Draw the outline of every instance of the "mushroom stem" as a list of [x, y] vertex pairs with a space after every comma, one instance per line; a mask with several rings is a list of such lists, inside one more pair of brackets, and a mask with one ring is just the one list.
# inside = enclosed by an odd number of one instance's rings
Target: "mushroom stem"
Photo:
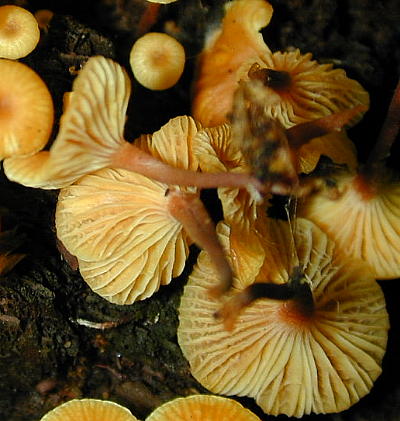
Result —
[[218, 296], [229, 290], [232, 284], [232, 271], [216, 233], [215, 227], [202, 202], [197, 194], [187, 193], [177, 190], [169, 190], [167, 193], [169, 200], [168, 208], [171, 215], [181, 223], [189, 236], [198, 246], [207, 252], [219, 276], [220, 283], [212, 290], [213, 295]]
[[249, 174], [223, 173], [204, 173], [173, 167], [155, 158], [128, 142], [111, 157], [111, 167], [133, 171], [163, 183], [171, 185], [188, 186], [194, 186], [200, 188], [214, 188], [223, 187], [246, 188], [252, 195], [255, 191], [264, 192], [264, 185], [254, 177]]
[[156, 23], [159, 14], [160, 4], [158, 3], [147, 3], [144, 12], [141, 17], [138, 24], [138, 28], [136, 32], [136, 36], [139, 37], [148, 32], [151, 27]]
[[286, 134], [291, 148], [298, 149], [305, 144], [314, 138], [322, 136], [334, 131], [339, 131], [353, 118], [361, 112], [365, 111], [367, 107], [363, 105], [359, 105], [349, 109], [339, 112], [308, 122], [298, 124], [286, 130]]
[[398, 134], [400, 126], [400, 80], [396, 87], [384, 122], [376, 142], [369, 156], [366, 164], [363, 169], [363, 175], [370, 179], [382, 166], [385, 160], [390, 154], [390, 150]]
[[314, 312], [315, 305], [310, 287], [304, 280], [303, 274], [299, 268], [295, 267], [292, 275], [287, 283], [281, 284], [277, 284], [269, 282], [255, 283], [249, 286], [225, 303], [220, 310], [216, 312], [215, 317], [223, 319], [224, 326], [228, 331], [233, 329], [238, 315], [243, 309], [258, 299], [265, 298], [276, 300], [291, 302], [293, 308], [299, 315], [303, 319], [311, 317]]

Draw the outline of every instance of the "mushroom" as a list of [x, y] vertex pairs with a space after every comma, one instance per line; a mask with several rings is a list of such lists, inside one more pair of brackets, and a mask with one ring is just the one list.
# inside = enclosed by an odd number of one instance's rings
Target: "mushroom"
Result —
[[[162, 285], [169, 284], [172, 278], [178, 276], [183, 270], [188, 253], [188, 245], [192, 241], [209, 250], [214, 257], [223, 284], [230, 281], [231, 272], [217, 240], [214, 228], [200, 200], [197, 189], [192, 187], [184, 188], [160, 183], [142, 175], [126, 170], [104, 169], [83, 177], [72, 185], [61, 190], [56, 211], [57, 235], [69, 252], [78, 258], [79, 268], [84, 279], [95, 292], [110, 301], [119, 304], [129, 304], [149, 297]], [[192, 118], [179, 117], [172, 120], [159, 131], [150, 136], [142, 136], [136, 143], [141, 150], [177, 168], [196, 170], [198, 166], [190, 147], [195, 141], [198, 127]]]
[[52, 98], [44, 82], [34, 71], [24, 64], [6, 59], [0, 59], [0, 72], [1, 76], [0, 95], [0, 159], [23, 155], [30, 155], [40, 150], [46, 145], [51, 133], [54, 115]]
[[183, 73], [185, 62], [185, 52], [183, 46], [174, 38], [164, 33], [150, 32], [139, 38], [133, 45], [130, 54], [130, 63], [133, 74], [140, 84], [149, 89], [154, 90], [165, 90], [175, 85]]
[[40, 38], [40, 31], [35, 17], [26, 9], [12, 5], [0, 6], [0, 58], [17, 59], [24, 57], [34, 50]]
[[297, 124], [316, 119], [360, 105], [364, 106], [350, 123], [353, 125], [360, 120], [364, 112], [369, 108], [369, 95], [358, 82], [348, 77], [343, 69], [334, 69], [332, 64], [320, 64], [313, 59], [310, 53], [303, 55], [297, 50], [289, 52], [276, 52], [266, 56], [263, 65], [256, 64], [251, 67], [248, 74], [248, 78], [260, 80], [267, 90], [269, 98], [265, 105], [266, 114], [280, 121], [284, 127], [289, 128]]
[[73, 399], [55, 408], [42, 417], [40, 421], [120, 421], [138, 421], [138, 419], [126, 408], [114, 402], [95, 399]]
[[271, 53], [259, 31], [269, 23], [273, 10], [270, 4], [263, 0], [237, 0], [226, 3], [225, 15], [220, 27], [208, 35], [205, 47], [198, 61], [198, 75], [194, 87], [194, 96], [192, 106], [192, 115], [206, 127], [216, 126], [225, 123], [227, 114], [231, 111], [234, 92], [238, 86], [238, 82], [247, 75], [249, 68], [255, 63], [263, 63], [265, 57]]
[[[202, 252], [185, 288], [179, 310], [178, 342], [189, 363], [193, 376], [212, 393], [253, 397], [265, 413], [275, 415], [282, 414], [299, 417], [312, 412], [323, 413], [343, 411], [369, 392], [375, 380], [381, 372], [381, 365], [386, 346], [389, 323], [383, 294], [368, 268], [362, 262], [344, 256], [326, 234], [309, 221], [297, 219], [294, 232], [285, 221], [263, 219], [269, 234], [265, 242], [265, 262], [254, 280], [244, 279], [245, 273], [235, 271], [234, 286], [221, 310], [221, 301], [210, 297], [209, 289], [213, 287], [216, 277], [206, 253]], [[226, 223], [219, 223], [218, 230], [222, 243], [229, 244], [230, 229]], [[215, 318], [215, 313], [235, 319], [231, 330], [227, 330], [223, 319]], [[228, 254], [233, 261], [240, 250], [228, 250]], [[271, 272], [271, 264], [275, 265], [276, 273]], [[295, 243], [295, 248], [287, 246]]]
[[261, 421], [258, 417], [249, 410], [245, 408], [239, 403], [234, 400], [223, 397], [210, 395], [192, 395], [187, 397], [177, 398], [162, 405], [154, 410], [146, 419], [146, 421], [211, 421]]
[[313, 221], [328, 233], [338, 243], [341, 248], [352, 257], [362, 259], [370, 265], [377, 279], [392, 279], [400, 277], [400, 184], [390, 171], [385, 168], [385, 161], [398, 132], [400, 121], [400, 83], [396, 89], [393, 99], [388, 111], [387, 118], [374, 148], [371, 152], [368, 161], [356, 171], [335, 173], [329, 178], [324, 190], [308, 198], [299, 206], [299, 213]]
[[[226, 122], [233, 107], [233, 98], [241, 80], [259, 80], [267, 90], [264, 106], [266, 115], [278, 120], [286, 128], [360, 105], [369, 106], [369, 95], [358, 82], [348, 78], [343, 69], [334, 69], [331, 64], [320, 64], [313, 60], [311, 54], [302, 55], [299, 50], [288, 52], [271, 52], [258, 31], [269, 23], [273, 10], [268, 1], [254, 0], [236, 0], [229, 3], [220, 29], [215, 31], [206, 44], [198, 65], [198, 77], [195, 83], [192, 115], [202, 124], [207, 127], [218, 125]], [[361, 109], [351, 122], [353, 124], [361, 118]]]

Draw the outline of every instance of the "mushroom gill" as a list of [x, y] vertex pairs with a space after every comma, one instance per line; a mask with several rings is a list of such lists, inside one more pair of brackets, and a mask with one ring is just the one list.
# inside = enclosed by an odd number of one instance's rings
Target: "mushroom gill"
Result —
[[[110, 168], [101, 170], [83, 177], [72, 185], [61, 190], [56, 211], [57, 236], [69, 253], [77, 257], [82, 276], [95, 292], [114, 303], [127, 304], [150, 297], [162, 284], [167, 284], [182, 272], [188, 253], [188, 244], [193, 241], [202, 248], [207, 249], [213, 257], [214, 266], [220, 275], [222, 284], [231, 285], [231, 269], [219, 244], [214, 227], [200, 199], [198, 189], [191, 187], [182, 187], [164, 184], [142, 175], [127, 170]], [[137, 140], [137, 147], [151, 156], [174, 167], [195, 171], [199, 165], [192, 151], [198, 131], [196, 123], [190, 117], [179, 117], [172, 120], [151, 136], [145, 135]]]
[[307, 198], [299, 208], [299, 214], [309, 218], [331, 236], [342, 250], [352, 257], [364, 260], [371, 268], [375, 276], [379, 279], [392, 279], [400, 277], [400, 267], [399, 263], [400, 249], [400, 182], [382, 179], [369, 188], [360, 174], [342, 173], [330, 178], [333, 182], [334, 192], [330, 193], [333, 187], [327, 186], [324, 191]]
[[195, 83], [192, 115], [205, 126], [210, 127], [226, 122], [233, 107], [234, 95], [240, 81], [259, 80], [264, 86], [267, 92], [264, 105], [266, 114], [277, 120], [286, 128], [360, 105], [366, 107], [352, 118], [351, 124], [356, 124], [369, 104], [369, 95], [358, 82], [347, 77], [343, 69], [333, 69], [333, 64], [320, 64], [312, 58], [312, 54], [301, 54], [299, 50], [272, 53], [263, 40], [262, 36], [258, 31], [269, 23], [273, 10], [268, 1], [254, 0], [236, 0], [228, 4], [220, 29], [215, 31], [208, 41], [198, 63], [198, 77]]
[[[221, 301], [211, 298], [208, 291], [212, 288], [216, 278], [206, 253], [202, 252], [183, 294], [179, 311], [178, 341], [185, 356], [189, 362], [193, 376], [205, 387], [214, 393], [253, 397], [265, 413], [275, 415], [282, 414], [299, 417], [312, 412], [319, 413], [340, 412], [351, 406], [369, 392], [375, 380], [381, 372], [381, 363], [385, 351], [389, 324], [383, 294], [367, 267], [355, 259], [349, 259], [339, 253], [334, 243], [318, 228], [308, 220], [298, 219], [293, 239], [288, 223], [272, 220], [268, 227], [272, 241], [266, 253], [265, 264], [253, 282], [243, 290], [242, 273], [236, 272], [233, 289], [227, 299], [228, 304], [236, 297], [255, 285], [264, 286], [259, 282], [273, 281], [274, 289], [284, 291], [295, 266], [304, 277], [301, 285], [311, 293], [312, 305], [299, 305], [302, 300], [261, 298], [244, 307], [239, 314], [235, 313], [236, 322], [231, 332], [225, 329], [223, 320], [215, 318], [215, 314], [221, 311]], [[271, 279], [268, 268], [275, 258], [281, 272]], [[221, 236], [229, 236], [229, 226], [220, 223], [219, 232]], [[287, 246], [292, 243], [296, 244], [295, 251]]]
[[301, 204], [299, 208], [300, 214], [312, 220], [321, 227], [336, 241], [343, 251], [355, 258], [363, 259], [370, 266], [375, 276], [379, 279], [393, 279], [400, 276], [400, 185], [397, 175], [386, 167], [386, 159], [390, 154], [390, 149], [397, 136], [400, 125], [400, 82], [395, 91], [384, 123], [375, 145], [370, 154], [367, 162], [359, 167], [357, 172], [342, 172], [331, 176], [323, 191], [313, 195]]

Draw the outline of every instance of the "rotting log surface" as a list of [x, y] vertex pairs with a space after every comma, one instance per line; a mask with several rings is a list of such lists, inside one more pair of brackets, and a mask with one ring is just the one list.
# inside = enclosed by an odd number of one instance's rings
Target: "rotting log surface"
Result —
[[[0, 277], [0, 419], [6, 421], [37, 420], [52, 407], [68, 399], [79, 397], [109, 398], [129, 407], [139, 417], [144, 418], [153, 408], [175, 396], [205, 391], [192, 377], [176, 342], [177, 308], [182, 289], [195, 258], [195, 250], [184, 274], [149, 299], [130, 306], [118, 306], [110, 304], [90, 291], [79, 275], [59, 256], [54, 231], [54, 212], [57, 193], [25, 188], [10, 182], [0, 174], [0, 207], [8, 210], [2, 222], [25, 236], [25, 242], [16, 250], [27, 255], [9, 274]], [[372, 105], [367, 117], [349, 133], [356, 142], [361, 160], [366, 157], [383, 120], [386, 108], [400, 72], [400, 51], [398, 47], [400, 20], [400, 5], [397, 0], [377, 2], [371, 0], [333, 1], [319, 0], [270, 0], [275, 10], [271, 23], [263, 32], [266, 41], [272, 50], [296, 47], [304, 53], [309, 51], [321, 62], [331, 62], [345, 69], [349, 76], [357, 80], [370, 92]], [[98, 54], [113, 58], [129, 69], [129, 54], [146, 1], [88, 0], [58, 2], [21, 0], [13, 2], [0, 1], [0, 5], [14, 3], [34, 11], [44, 8], [53, 10], [55, 15], [47, 33], [36, 50], [22, 61], [36, 70], [48, 84], [55, 102], [57, 119], [61, 114], [62, 94], [70, 89], [75, 70], [90, 56]], [[183, 77], [175, 87], [164, 92], [150, 92], [134, 83], [126, 134], [129, 140], [140, 134], [153, 132], [172, 117], [190, 113], [190, 87], [196, 57], [200, 50], [208, 23], [217, 21], [221, 13], [222, 0], [181, 0], [172, 5], [162, 7], [158, 22], [150, 29], [162, 31], [165, 22], [172, 19], [178, 26], [177, 38], [184, 44], [188, 59]], [[305, 416], [305, 420], [354, 420], [365, 419], [390, 421], [399, 419], [396, 409], [400, 404], [400, 387], [398, 361], [400, 320], [395, 290], [397, 281], [381, 282], [385, 293], [392, 326], [383, 373], [370, 394], [349, 410], [337, 415]], [[116, 322], [116, 326], [102, 330], [82, 325], [82, 320], [94, 322]], [[399, 145], [394, 148], [390, 162], [394, 167], [399, 157]], [[267, 419], [249, 400], [241, 400], [262, 418]], [[212, 196], [206, 203], [212, 208], [215, 203]], [[55, 124], [53, 137], [59, 127]]]

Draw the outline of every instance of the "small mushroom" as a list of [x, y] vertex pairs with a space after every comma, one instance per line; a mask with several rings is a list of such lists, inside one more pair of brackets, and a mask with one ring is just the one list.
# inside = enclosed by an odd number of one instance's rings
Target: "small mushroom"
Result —
[[132, 415], [128, 409], [114, 402], [95, 399], [73, 399], [55, 408], [42, 417], [40, 421], [120, 421], [139, 421], [136, 417]]
[[[312, 412], [319, 413], [340, 412], [351, 406], [369, 392], [375, 380], [381, 372], [381, 365], [386, 346], [389, 323], [383, 294], [368, 268], [359, 260], [346, 258], [322, 231], [309, 221], [298, 218], [295, 222], [294, 236], [287, 222], [274, 220], [264, 221], [269, 234], [265, 246], [265, 262], [251, 284], [249, 278], [243, 282], [244, 273], [235, 271], [234, 288], [226, 298], [224, 309], [234, 310], [231, 316], [236, 320], [231, 331], [227, 330], [222, 320], [214, 317], [221, 311], [221, 301], [210, 297], [209, 290], [215, 282], [215, 275], [206, 252], [202, 252], [185, 288], [179, 310], [178, 342], [190, 365], [193, 376], [212, 393], [253, 397], [265, 413], [273, 415], [283, 414], [299, 417]], [[254, 292], [258, 288], [271, 297], [255, 299], [248, 296], [249, 287]], [[221, 236], [229, 236], [229, 227], [220, 222], [217, 229]], [[227, 250], [233, 261], [240, 249]], [[272, 276], [270, 264], [275, 264], [277, 272]], [[290, 285], [295, 286], [290, 292]]]
[[44, 82], [34, 71], [24, 64], [12, 60], [0, 59], [0, 72], [1, 76], [0, 91], [0, 159], [23, 155], [31, 155], [40, 150], [46, 145], [51, 133], [54, 115], [52, 98]]
[[245, 408], [239, 403], [234, 400], [223, 397], [210, 395], [193, 395], [187, 397], [177, 398], [162, 405], [154, 410], [146, 419], [146, 421], [211, 421], [261, 421], [258, 417], [249, 410]]
[[232, 108], [233, 95], [238, 86], [238, 82], [247, 75], [249, 69], [255, 63], [264, 63], [264, 57], [271, 53], [259, 31], [269, 23], [273, 12], [271, 5], [266, 0], [237, 0], [226, 3], [225, 15], [220, 27], [208, 35], [205, 47], [198, 61], [198, 75], [194, 87], [194, 96], [192, 106], [192, 115], [206, 127], [212, 127], [225, 123], [229, 112]]
[[0, 58], [17, 59], [24, 57], [34, 50], [40, 38], [40, 31], [35, 17], [26, 9], [12, 5], [0, 6]]
[[302, 202], [298, 213], [308, 218], [324, 229], [339, 245], [343, 251], [355, 258], [362, 259], [370, 265], [377, 279], [393, 279], [400, 276], [400, 184], [392, 172], [385, 167], [385, 159], [389, 156], [391, 147], [396, 138], [400, 124], [400, 83], [397, 87], [382, 130], [366, 164], [360, 166], [357, 172], [341, 172], [333, 175], [329, 178], [324, 190]]
[[149, 89], [154, 90], [164, 90], [173, 86], [177, 83], [183, 72], [185, 63], [185, 52], [183, 46], [174, 38], [164, 33], [150, 32], [139, 38], [133, 45], [130, 54], [130, 63], [133, 74], [140, 84]]

